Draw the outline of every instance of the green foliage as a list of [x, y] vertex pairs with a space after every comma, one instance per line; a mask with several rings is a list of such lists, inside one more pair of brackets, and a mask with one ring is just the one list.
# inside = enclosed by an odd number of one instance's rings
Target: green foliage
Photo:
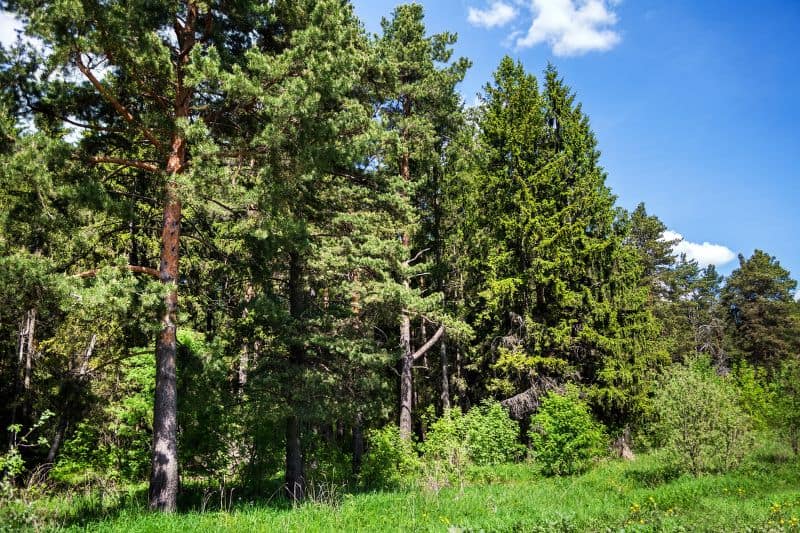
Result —
[[772, 409], [769, 413], [769, 422], [789, 443], [795, 456], [800, 452], [800, 362], [797, 357], [789, 357], [782, 363], [775, 376], [772, 386]]
[[380, 429], [374, 429], [368, 432], [368, 450], [364, 458], [360, 473], [360, 482], [366, 489], [379, 490], [403, 489], [411, 487], [419, 477], [421, 462], [412, 442], [402, 438], [398, 426], [390, 425]]
[[155, 381], [151, 349], [135, 349], [120, 367], [117, 381], [113, 391], [103, 391], [102, 384], [95, 390], [95, 394], [102, 395], [107, 399], [103, 405], [96, 405], [87, 415], [86, 419], [78, 422], [70, 437], [64, 444], [59, 457], [51, 472], [51, 478], [55, 481], [67, 485], [91, 484], [99, 479], [109, 482], [118, 481], [130, 481], [142, 479], [149, 472], [152, 423], [152, 398]]
[[668, 462], [683, 471], [698, 475], [705, 472], [728, 471], [737, 465], [752, 446], [751, 421], [742, 409], [738, 392], [732, 379], [718, 376], [711, 367], [707, 359], [700, 358], [690, 366], [675, 364], [666, 372], [654, 398], [654, 406], [657, 420], [652, 429], [658, 443], [662, 446]]
[[753, 429], [766, 430], [775, 419], [774, 408], [774, 403], [777, 398], [774, 388], [764, 368], [755, 367], [743, 360], [733, 368], [732, 375], [737, 387], [739, 396], [739, 402], [743, 411], [752, 423]]
[[606, 454], [607, 438], [603, 426], [594, 420], [586, 403], [580, 399], [577, 389], [569, 388], [565, 394], [551, 392], [543, 400], [538, 412], [532, 419], [529, 433], [532, 455], [541, 466], [543, 472], [549, 475], [568, 475], [583, 472], [590, 468], [594, 460]]
[[478, 406], [474, 407], [464, 414], [458, 409], [451, 409], [431, 424], [421, 449], [426, 461], [443, 461], [456, 467], [466, 462], [473, 465], [486, 466], [515, 461], [521, 457], [523, 449], [519, 442], [519, 424], [508, 416], [508, 412], [497, 402], [487, 401]]
[[625, 240], [625, 227], [618, 223], [613, 196], [606, 184], [595, 137], [575, 95], [551, 64], [540, 81], [507, 56], [495, 71], [493, 82], [486, 86], [477, 119], [474, 162], [468, 182], [473, 200], [464, 203], [475, 210], [463, 218], [471, 226], [464, 232], [476, 260], [471, 267], [469, 286], [475, 293], [471, 310], [480, 329], [478, 338], [488, 339], [477, 349], [482, 358], [477, 364], [484, 374], [507, 380], [489, 383], [495, 391], [520, 391], [541, 376], [563, 382], [578, 377], [591, 387], [591, 403], [607, 422], [618, 425], [642, 415], [652, 382], [650, 378], [665, 354], [654, 345], [658, 327], [646, 305], [648, 289], [639, 282], [642, 274], [641, 257]]
[[739, 358], [746, 358], [751, 364], [777, 368], [785, 357], [796, 355], [800, 349], [800, 322], [797, 315], [797, 304], [794, 300], [794, 293], [797, 283], [775, 258], [757, 249], [749, 259], [739, 254], [739, 267], [732, 272], [721, 292], [721, 302], [726, 312], [726, 322], [731, 335], [731, 352]]

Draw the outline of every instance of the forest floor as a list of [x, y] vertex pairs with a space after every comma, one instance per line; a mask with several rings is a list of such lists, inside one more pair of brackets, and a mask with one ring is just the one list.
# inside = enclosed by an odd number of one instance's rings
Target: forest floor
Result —
[[[267, 503], [234, 497], [221, 504], [218, 492], [202, 506], [168, 516], [146, 512], [144, 504], [146, 493], [141, 486], [124, 496], [118, 493], [101, 499], [97, 494], [44, 497], [17, 511], [32, 529], [159, 532], [210, 531], [350, 532], [355, 531], [425, 531], [448, 532], [477, 531], [794, 531], [800, 529], [800, 462], [781, 449], [761, 449], [734, 471], [723, 475], [670, 476], [653, 455], [642, 455], [633, 461], [607, 460], [582, 476], [543, 478], [530, 464], [517, 464], [473, 471], [461, 486], [390, 493], [333, 494], [321, 491], [319, 500], [293, 508], [275, 498]], [[8, 508], [0, 514], [0, 530], [13, 529]]]

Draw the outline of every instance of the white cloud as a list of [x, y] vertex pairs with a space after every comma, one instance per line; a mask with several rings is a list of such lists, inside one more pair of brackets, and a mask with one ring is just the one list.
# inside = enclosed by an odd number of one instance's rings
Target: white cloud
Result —
[[[593, 51], [606, 51], [617, 45], [622, 39], [615, 27], [619, 19], [613, 9], [621, 0], [514, 0], [515, 3], [529, 13], [531, 22], [529, 27], [524, 31], [516, 24], [512, 24], [512, 30], [504, 41], [520, 49], [532, 47], [539, 44], [547, 44], [556, 56], [577, 56]], [[494, 0], [487, 9], [468, 7], [468, 21], [473, 25], [488, 28], [501, 27], [513, 22], [519, 17], [518, 9], [513, 5], [502, 0]]]
[[675, 240], [677, 241], [673, 247], [673, 251], [678, 255], [685, 254], [688, 260], [696, 260], [700, 267], [705, 267], [711, 264], [718, 266], [726, 264], [733, 260], [737, 256], [734, 252], [725, 246], [718, 244], [713, 244], [708, 242], [698, 243], [685, 240], [681, 234], [670, 230], [665, 230], [662, 235], [662, 239], [670, 241]]
[[468, 22], [473, 25], [487, 28], [500, 27], [505, 25], [512, 21], [517, 15], [517, 11], [513, 6], [501, 1], [494, 1], [488, 9], [483, 10], [477, 8], [469, 7], [468, 12]]
[[16, 30], [21, 30], [22, 26], [21, 22], [12, 16], [10, 13], [0, 10], [0, 43], [6, 46], [16, 42], [17, 36]]

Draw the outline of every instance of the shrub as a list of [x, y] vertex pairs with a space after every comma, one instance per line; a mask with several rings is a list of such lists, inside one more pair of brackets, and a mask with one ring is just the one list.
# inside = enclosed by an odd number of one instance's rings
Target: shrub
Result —
[[371, 430], [368, 434], [368, 440], [369, 448], [364, 458], [360, 473], [360, 481], [363, 487], [369, 489], [384, 489], [388, 490], [408, 488], [415, 482], [420, 472], [421, 462], [412, 442], [402, 439], [399, 432], [399, 428], [394, 425], [390, 425], [378, 430]]
[[661, 444], [668, 461], [681, 470], [697, 475], [704, 472], [728, 470], [738, 464], [752, 444], [749, 419], [744, 413], [739, 403], [739, 396], [734, 383], [717, 375], [707, 360], [699, 360], [688, 366], [676, 364], [669, 369], [655, 395], [654, 404], [657, 420], [654, 426], [654, 434], [657, 443]]
[[570, 387], [566, 394], [550, 393], [543, 400], [538, 413], [533, 418], [529, 434], [533, 456], [542, 466], [543, 473], [550, 475], [568, 475], [583, 472], [590, 467], [592, 460], [604, 454], [607, 440], [603, 426], [594, 420], [587, 405], [579, 397], [576, 389]]
[[464, 415], [457, 409], [451, 410], [432, 424], [426, 440], [422, 446], [423, 454], [426, 460], [452, 460], [457, 456], [462, 456], [462, 461], [478, 466], [486, 466], [515, 461], [522, 455], [523, 448], [519, 443], [519, 424], [510, 418], [506, 410], [497, 402], [487, 401], [473, 408]]
[[428, 484], [436, 487], [458, 481], [463, 481], [466, 470], [473, 467], [488, 466], [514, 461], [520, 457], [524, 449], [518, 442], [519, 434], [519, 424], [511, 419], [505, 409], [497, 402], [487, 401], [464, 414], [458, 409], [453, 409], [432, 423], [425, 442], [421, 445]]
[[772, 391], [767, 384], [768, 380], [764, 369], [754, 367], [743, 360], [735, 366], [732, 374], [737, 384], [739, 403], [743, 411], [748, 417], [754, 429], [763, 430], [768, 428], [772, 415], [771, 411], [773, 406]]
[[465, 436], [464, 440], [471, 462], [478, 466], [485, 466], [511, 462], [520, 459], [525, 449], [519, 442], [519, 426], [517, 422], [511, 419], [507, 411], [497, 402], [490, 401], [470, 410], [464, 417]]
[[789, 358], [782, 363], [774, 378], [772, 408], [769, 412], [771, 422], [781, 436], [787, 439], [795, 455], [800, 451], [800, 362], [795, 358]]

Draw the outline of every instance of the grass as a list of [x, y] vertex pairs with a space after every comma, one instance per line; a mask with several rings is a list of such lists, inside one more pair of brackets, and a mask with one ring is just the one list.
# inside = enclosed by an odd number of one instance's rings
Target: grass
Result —
[[[357, 531], [671, 531], [797, 531], [800, 512], [800, 463], [782, 450], [763, 449], [732, 473], [697, 477], [677, 476], [662, 468], [656, 456], [642, 455], [632, 462], [606, 461], [582, 476], [546, 478], [539, 475], [534, 467], [526, 464], [506, 465], [481, 471], [462, 487], [427, 491], [357, 494], [344, 494], [334, 503], [308, 503], [293, 509], [278, 499], [266, 501], [237, 501], [235, 497], [221, 502], [218, 494], [206, 502], [204, 513], [196, 501], [190, 504], [194, 510], [166, 516], [147, 512], [144, 506], [146, 494], [141, 486], [125, 494], [115, 494], [101, 498], [96, 494], [42, 498], [26, 508], [36, 521], [27, 523], [37, 529], [152, 532], [217, 531], [288, 531], [292, 532]], [[221, 506], [229, 507], [229, 512], [207, 511]]]

